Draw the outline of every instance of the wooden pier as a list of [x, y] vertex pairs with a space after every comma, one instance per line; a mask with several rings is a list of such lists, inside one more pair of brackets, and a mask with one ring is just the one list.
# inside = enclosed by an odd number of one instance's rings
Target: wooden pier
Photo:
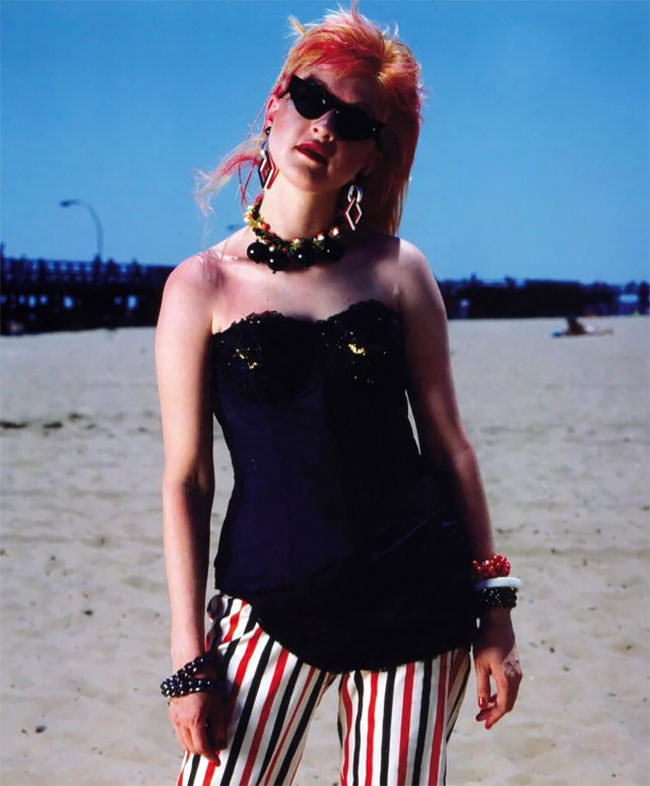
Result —
[[[173, 267], [108, 261], [77, 262], [5, 257], [0, 249], [0, 282], [1, 334], [8, 335], [67, 330], [148, 326], [156, 324], [164, 284]], [[520, 283], [511, 278], [489, 283], [474, 277], [464, 280], [439, 282], [449, 318], [527, 318], [532, 317], [603, 316], [633, 313], [648, 314], [648, 282], [630, 283], [624, 287], [603, 283], [585, 284], [575, 281], [528, 280]]]

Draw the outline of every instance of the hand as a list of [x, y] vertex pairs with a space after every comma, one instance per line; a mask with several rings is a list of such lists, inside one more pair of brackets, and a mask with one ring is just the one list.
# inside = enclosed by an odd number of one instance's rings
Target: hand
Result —
[[[506, 713], [511, 711], [515, 703], [522, 676], [509, 610], [501, 609], [492, 609], [487, 612], [482, 620], [478, 638], [474, 645], [474, 661], [477, 683], [477, 695], [479, 710], [475, 720], [485, 723], [485, 728], [489, 729]], [[491, 694], [490, 677], [496, 682], [496, 694]]]
[[193, 754], [199, 754], [220, 765], [219, 750], [226, 747], [228, 718], [230, 713], [230, 705], [227, 697], [219, 693], [199, 692], [180, 697], [172, 698], [169, 705], [169, 714], [178, 739], [183, 749]]

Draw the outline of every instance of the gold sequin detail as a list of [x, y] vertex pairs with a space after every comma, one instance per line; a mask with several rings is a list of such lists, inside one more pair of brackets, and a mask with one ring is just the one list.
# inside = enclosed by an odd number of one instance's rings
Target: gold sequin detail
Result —
[[366, 351], [365, 347], [360, 347], [354, 343], [348, 343], [348, 347], [353, 354], [357, 355], [366, 356]]
[[235, 355], [245, 362], [249, 370], [255, 369], [259, 364], [257, 361], [249, 361], [245, 352], [236, 347], [234, 350]]

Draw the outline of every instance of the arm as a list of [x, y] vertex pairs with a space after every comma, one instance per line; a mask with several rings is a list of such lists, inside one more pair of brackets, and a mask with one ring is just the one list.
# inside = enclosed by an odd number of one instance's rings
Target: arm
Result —
[[[406, 350], [411, 382], [409, 392], [422, 450], [432, 465], [447, 473], [453, 485], [461, 517], [467, 531], [475, 560], [484, 560], [495, 552], [486, 499], [475, 453], [461, 424], [452, 377], [445, 310], [442, 298], [425, 257], [412, 245], [402, 242], [398, 262], [398, 296], [405, 327]], [[489, 728], [514, 706], [521, 675], [509, 610], [498, 608], [484, 613], [481, 620], [479, 637], [474, 648], [479, 711], [477, 718]], [[493, 696], [490, 690], [490, 675], [496, 681], [497, 693]]]
[[[214, 477], [212, 447], [212, 417], [210, 409], [207, 370], [207, 356], [211, 327], [211, 293], [215, 292], [202, 261], [192, 257], [177, 267], [166, 281], [156, 332], [155, 353], [164, 445], [164, 469], [162, 482], [163, 538], [171, 618], [171, 658], [174, 671], [204, 651], [204, 609], [209, 553], [210, 516], [214, 490]], [[214, 743], [210, 754], [205, 724], [212, 720], [212, 733], [221, 728], [222, 714], [214, 694], [201, 693], [172, 699], [170, 712], [180, 744], [187, 750], [214, 757]]]

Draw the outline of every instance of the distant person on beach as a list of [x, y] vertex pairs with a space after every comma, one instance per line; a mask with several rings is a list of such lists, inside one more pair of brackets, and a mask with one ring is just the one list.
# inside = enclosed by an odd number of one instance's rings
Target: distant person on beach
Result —
[[567, 325], [566, 329], [562, 331], [555, 331], [552, 335], [555, 337], [586, 336], [599, 336], [612, 334], [613, 330], [609, 328], [596, 328], [592, 326], [586, 326], [575, 316], [566, 316]]
[[566, 335], [574, 335], [572, 336], [588, 334], [587, 328], [579, 321], [577, 317], [573, 316], [566, 317], [567, 322]]
[[[205, 198], [237, 173], [245, 189], [256, 168], [262, 189], [245, 213], [243, 227], [213, 247], [182, 261], [166, 282], [156, 334], [156, 359], [164, 438], [163, 511], [164, 546], [171, 611], [171, 675], [160, 685], [184, 756], [177, 784], [292, 784], [311, 722], [326, 689], [338, 690], [341, 783], [394, 785], [445, 783], [447, 745], [465, 690], [473, 654], [477, 680], [478, 721], [490, 729], [515, 703], [521, 676], [511, 619], [518, 586], [506, 558], [496, 553], [476, 457], [460, 422], [452, 379], [444, 305], [427, 260], [416, 247], [396, 236], [420, 126], [419, 66], [406, 44], [363, 17], [354, 6], [306, 27], [293, 20], [298, 37], [266, 102], [261, 131], [252, 135], [209, 176], [201, 193]], [[213, 415], [219, 422], [234, 465], [234, 483], [214, 563], [216, 592], [208, 603], [209, 629], [204, 618], [211, 511], [214, 496]], [[409, 423], [407, 400], [413, 405], [420, 448]]]

